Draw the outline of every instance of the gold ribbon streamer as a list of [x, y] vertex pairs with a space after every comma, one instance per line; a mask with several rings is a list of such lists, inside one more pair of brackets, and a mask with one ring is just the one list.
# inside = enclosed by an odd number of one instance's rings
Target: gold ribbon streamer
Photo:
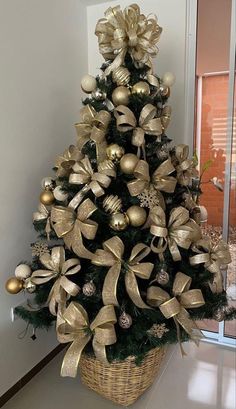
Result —
[[183, 354], [184, 354], [181, 344], [179, 325], [185, 330], [192, 340], [194, 340], [197, 344], [202, 335], [201, 331], [196, 326], [186, 309], [191, 309], [203, 306], [205, 303], [202, 293], [200, 289], [190, 289], [192, 279], [181, 272], [178, 272], [175, 277], [172, 291], [173, 297], [170, 296], [169, 293], [159, 287], [153, 286], [149, 287], [147, 291], [147, 303], [153, 307], [158, 307], [166, 319], [173, 318], [176, 324], [178, 340]]
[[79, 148], [73, 145], [70, 145], [68, 149], [65, 150], [63, 154], [59, 155], [56, 159], [55, 164], [55, 166], [57, 169], [56, 173], [57, 177], [64, 177], [68, 176], [71, 172], [73, 166], [76, 162], [81, 160], [84, 156], [81, 152]]
[[137, 4], [133, 4], [130, 6], [126, 7], [122, 13], [120, 6], [110, 7], [105, 11], [105, 18], [99, 19], [95, 29], [95, 34], [98, 36], [99, 50], [105, 60], [113, 60], [112, 64], [105, 70], [105, 75], [109, 75], [114, 70], [123, 64], [127, 52], [130, 54], [134, 62], [144, 64], [151, 66], [151, 57], [154, 57], [158, 51], [156, 44], [158, 42], [162, 29], [157, 23], [157, 16], [147, 17], [140, 13], [140, 9]]
[[118, 236], [115, 236], [103, 243], [103, 249], [97, 249], [91, 261], [95, 265], [110, 267], [104, 281], [102, 293], [103, 303], [106, 305], [113, 304], [111, 305], [119, 306], [117, 298], [117, 285], [122, 266], [123, 264], [125, 271], [125, 285], [127, 293], [135, 305], [140, 308], [149, 308], [143, 301], [140, 294], [137, 281], [136, 276], [145, 279], [149, 279], [154, 266], [152, 263], [146, 262], [139, 262], [150, 253], [150, 248], [142, 243], [137, 244], [133, 249], [130, 257], [128, 261], [124, 262], [122, 258], [124, 253], [124, 245], [122, 241]]
[[173, 193], [175, 189], [177, 180], [173, 176], [169, 176], [171, 173], [175, 171], [175, 170], [171, 162], [170, 158], [168, 158], [155, 170], [152, 176], [153, 186], [154, 184], [155, 189], [163, 191], [169, 193]]
[[92, 342], [95, 355], [101, 361], [106, 364], [109, 364], [106, 355], [106, 346], [114, 344], [117, 340], [114, 325], [117, 321], [114, 308], [112, 305], [105, 306], [101, 308], [96, 317], [90, 325], [88, 315], [81, 304], [72, 301], [62, 315], [63, 322], [58, 325], [57, 330], [58, 342], [63, 343], [72, 342], [64, 357], [61, 369], [61, 376], [76, 377], [78, 366], [83, 349], [92, 338]]
[[[110, 185], [111, 181], [110, 175], [115, 176], [117, 172], [113, 169], [104, 168], [95, 173], [93, 170], [89, 159], [86, 155], [80, 162], [76, 162], [73, 168], [73, 172], [69, 178], [69, 183], [74, 184], [80, 184], [78, 185], [85, 184], [86, 186], [86, 191], [91, 190], [97, 198], [101, 196], [106, 193], [103, 188], [107, 188]], [[79, 191], [72, 200], [68, 206], [75, 208], [80, 202], [84, 195]]]
[[197, 177], [198, 173], [194, 165], [194, 164], [193, 160], [188, 159], [189, 151], [189, 146], [184, 144], [181, 144], [175, 147], [175, 158], [177, 161], [176, 172], [177, 170], [177, 179], [179, 184], [186, 186], [191, 184], [192, 177]]
[[50, 213], [46, 206], [41, 203], [39, 203], [38, 207], [38, 211], [33, 213], [33, 222], [38, 221], [46, 220], [46, 222], [45, 231], [47, 236], [47, 240], [50, 241], [50, 232], [52, 231], [51, 228]]
[[52, 248], [51, 255], [45, 254], [40, 257], [40, 261], [47, 270], [37, 270], [32, 273], [31, 280], [34, 284], [38, 285], [46, 283], [52, 279], [56, 279], [50, 291], [47, 302], [50, 311], [52, 315], [57, 315], [57, 307], [62, 308], [63, 303], [65, 307], [66, 299], [70, 296], [76, 296], [80, 289], [76, 284], [69, 280], [68, 276], [74, 275], [80, 271], [81, 267], [79, 259], [73, 258], [65, 261], [65, 252], [64, 248], [60, 246]]
[[149, 218], [151, 222], [150, 233], [154, 236], [151, 243], [151, 250], [155, 253], [159, 254], [159, 257], [165, 251], [168, 246], [173, 259], [175, 261], [181, 260], [181, 255], [178, 247], [189, 249], [190, 245], [201, 238], [201, 230], [194, 220], [190, 219], [188, 210], [180, 206], [171, 210], [168, 225], [166, 225], [166, 218], [164, 210], [159, 206], [155, 206], [150, 212]]
[[97, 161], [100, 162], [106, 159], [106, 145], [105, 135], [107, 131], [108, 126], [111, 119], [111, 114], [104, 110], [97, 112], [91, 105], [87, 105], [81, 109], [81, 122], [75, 124], [76, 131], [78, 136], [78, 148], [81, 149], [91, 139], [96, 145]]
[[76, 212], [72, 209], [68, 207], [56, 206], [53, 207], [51, 213], [51, 220], [53, 224], [53, 228], [55, 231], [58, 237], [63, 238], [66, 245], [69, 249], [71, 249], [80, 257], [88, 259], [91, 259], [93, 255], [90, 251], [86, 249], [83, 243], [83, 235], [87, 240], [92, 240], [95, 238], [98, 226], [96, 222], [89, 219], [90, 216], [95, 212], [97, 208], [92, 201], [88, 198], [82, 202]]
[[157, 108], [151, 104], [146, 104], [141, 110], [137, 127], [137, 122], [135, 117], [132, 111], [128, 107], [121, 105], [115, 108], [114, 112], [117, 122], [117, 129], [121, 132], [125, 132], [133, 130], [132, 140], [132, 144], [139, 148], [145, 145], [145, 134], [160, 137], [162, 133], [163, 128], [162, 127], [161, 118], [156, 118], [157, 112]]
[[213, 283], [208, 283], [213, 293], [221, 293], [223, 290], [223, 281], [221, 271], [221, 267], [230, 263], [231, 261], [231, 257], [227, 243], [221, 240], [215, 245], [209, 239], [203, 239], [198, 241], [192, 246], [192, 250], [198, 254], [194, 256], [190, 257], [190, 264], [193, 265], [204, 264], [204, 267], [214, 275]]

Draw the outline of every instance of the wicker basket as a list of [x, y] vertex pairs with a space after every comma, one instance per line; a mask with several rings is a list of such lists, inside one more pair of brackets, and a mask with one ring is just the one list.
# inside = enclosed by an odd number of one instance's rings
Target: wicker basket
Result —
[[83, 354], [80, 361], [80, 372], [82, 383], [99, 394], [114, 402], [124, 406], [128, 406], [134, 403], [138, 398], [153, 382], [156, 376], [165, 355], [166, 349], [163, 347], [153, 349], [147, 353], [145, 358], [140, 366], [136, 366], [134, 357], [128, 357], [125, 361], [115, 362], [110, 365], [105, 365], [95, 358]]

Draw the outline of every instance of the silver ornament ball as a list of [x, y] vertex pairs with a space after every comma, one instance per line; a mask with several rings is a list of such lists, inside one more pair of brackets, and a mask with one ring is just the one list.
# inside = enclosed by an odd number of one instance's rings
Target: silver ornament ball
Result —
[[99, 89], [96, 89], [96, 90], [92, 92], [92, 97], [98, 101], [102, 101], [105, 100], [107, 96], [106, 93]]
[[46, 177], [42, 179], [41, 184], [42, 189], [48, 189], [52, 190], [54, 186], [55, 182], [55, 180], [51, 177]]
[[27, 278], [24, 283], [24, 285], [23, 285], [25, 290], [29, 293], [34, 293], [36, 289], [36, 285], [31, 281], [31, 278]]

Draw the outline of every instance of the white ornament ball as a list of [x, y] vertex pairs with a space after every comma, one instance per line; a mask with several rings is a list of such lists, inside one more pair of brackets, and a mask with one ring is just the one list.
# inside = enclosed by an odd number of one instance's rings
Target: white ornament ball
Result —
[[91, 75], [88, 74], [84, 76], [83, 77], [81, 81], [81, 86], [82, 90], [86, 93], [90, 93], [94, 91], [97, 87], [96, 78]]
[[162, 78], [162, 82], [164, 86], [165, 85], [167, 87], [172, 87], [175, 82], [175, 76], [174, 74], [170, 72], [166, 72], [166, 74], [165, 72]]
[[17, 266], [15, 270], [15, 276], [20, 279], [23, 280], [29, 277], [30, 277], [32, 272], [30, 267], [26, 264], [21, 264]]
[[203, 223], [207, 222], [208, 218], [208, 212], [205, 206], [201, 205], [199, 206], [200, 212], [200, 222]]
[[64, 192], [61, 188], [61, 186], [57, 186], [54, 190], [53, 192], [55, 199], [61, 202], [64, 202], [68, 197], [68, 193]]

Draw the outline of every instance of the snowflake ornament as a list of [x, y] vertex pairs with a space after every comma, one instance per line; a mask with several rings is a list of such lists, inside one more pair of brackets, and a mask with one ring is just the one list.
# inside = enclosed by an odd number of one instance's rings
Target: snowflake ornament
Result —
[[161, 323], [163, 324], [153, 324], [153, 326], [147, 331], [147, 335], [148, 334], [156, 338], [157, 338], [161, 339], [165, 333], [169, 332], [169, 329], [167, 328], [165, 323]]
[[37, 242], [31, 245], [32, 252], [32, 256], [35, 257], [40, 257], [45, 254], [49, 254], [50, 252], [48, 246], [45, 242]]
[[142, 193], [141, 193], [137, 196], [140, 201], [140, 207], [146, 207], [150, 209], [160, 204], [160, 199], [157, 192], [152, 185], [148, 188], [144, 189]]

